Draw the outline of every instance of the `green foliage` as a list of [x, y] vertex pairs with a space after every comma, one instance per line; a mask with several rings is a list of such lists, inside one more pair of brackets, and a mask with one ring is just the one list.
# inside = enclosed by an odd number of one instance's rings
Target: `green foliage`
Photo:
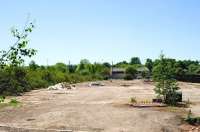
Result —
[[88, 61], [90, 60], [84, 59], [82, 60], [81, 60], [79, 65], [78, 66], [77, 65], [76, 72], [81, 74], [84, 75], [89, 75], [90, 71], [91, 73], [92, 67], [92, 66], [90, 62]]
[[65, 73], [69, 72], [67, 65], [63, 63], [56, 63], [55, 67], [57, 71], [61, 71], [61, 72]]
[[1, 51], [0, 54], [0, 66], [3, 67], [7, 65], [16, 66], [18, 66], [24, 62], [23, 56], [24, 57], [31, 57], [36, 54], [36, 50], [35, 49], [27, 48], [29, 42], [27, 38], [29, 34], [30, 33], [31, 33], [34, 27], [33, 23], [29, 23], [29, 25], [25, 25], [25, 27], [22, 32], [19, 32], [19, 30], [14, 28], [11, 31], [12, 34], [14, 38], [18, 39], [17, 40], [11, 48], [7, 51]]
[[35, 70], [40, 67], [34, 62], [36, 61], [31, 61], [29, 64], [29, 68], [32, 70]]
[[29, 23], [29, 25], [25, 25], [25, 27], [22, 32], [20, 32], [18, 31], [20, 30], [12, 28], [11, 32], [14, 38], [16, 38], [16, 41], [12, 47], [7, 51], [1, 51], [0, 54], [0, 94], [7, 95], [18, 95], [23, 92], [29, 91], [30, 90], [30, 86], [28, 81], [26, 77], [26, 70], [21, 65], [24, 61], [24, 57], [33, 57], [31, 56], [35, 55], [36, 51], [35, 49], [28, 48], [28, 36], [32, 31], [32, 30], [34, 27], [33, 23]]
[[192, 113], [190, 109], [187, 116], [188, 117], [184, 120], [191, 125], [200, 125], [200, 117], [192, 117]]
[[198, 74], [200, 67], [199, 65], [194, 64], [190, 64], [188, 67], [188, 72], [191, 74]]
[[27, 74], [26, 73], [25, 69], [20, 67], [6, 67], [6, 69], [2, 70], [1, 69], [0, 80], [0, 94], [7, 95], [18, 95], [23, 92], [29, 91], [30, 90], [30, 86], [26, 77]]
[[132, 57], [130, 63], [132, 65], [137, 64], [141, 64], [140, 58], [138, 57]]
[[70, 73], [75, 73], [77, 66], [78, 65], [68, 65], [69, 74]]
[[133, 80], [134, 79], [132, 75], [130, 74], [126, 74], [124, 78], [124, 80]]
[[130, 66], [126, 68], [126, 74], [127, 74], [125, 78], [126, 79], [128, 80], [132, 78], [133, 80], [136, 76], [137, 71], [135, 67], [131, 66]]
[[152, 59], [149, 59], [149, 57], [146, 61], [145, 65], [149, 70], [151, 73], [153, 68], [153, 63]]
[[103, 65], [104, 66], [108, 68], [111, 68], [111, 64], [107, 62], [104, 62]]
[[82, 67], [80, 71], [74, 73], [70, 73], [68, 69], [68, 66], [63, 63], [58, 63], [54, 65], [50, 66], [40, 66], [36, 64], [36, 63], [32, 61], [27, 67], [15, 67], [7, 66], [3, 69], [0, 69], [0, 94], [5, 95], [19, 95], [22, 93], [33, 89], [44, 88], [57, 83], [64, 82], [75, 83], [87, 81], [100, 80], [109, 78], [110, 70], [110, 69], [103, 65], [98, 63], [93, 64], [85, 63], [85, 62], [81, 64], [84, 64], [83, 69]]
[[131, 103], [137, 103], [137, 101], [135, 97], [131, 97], [130, 100]]
[[123, 62], [118, 62], [115, 66], [115, 67], [119, 67], [124, 68], [128, 66], [130, 64], [126, 61], [121, 61]]
[[15, 107], [19, 105], [20, 103], [21, 102], [17, 101], [18, 100], [14, 98], [10, 100], [9, 105], [14, 106], [15, 106]]
[[165, 59], [163, 54], [161, 54], [160, 59], [157, 63], [153, 70], [153, 78], [156, 83], [156, 86], [154, 90], [158, 95], [159, 97], [162, 96], [165, 102], [166, 103], [170, 105], [176, 105], [177, 101], [176, 103], [177, 94], [176, 92], [179, 88], [177, 83], [175, 79], [174, 78], [174, 72], [173, 67], [171, 62], [166, 59]]
[[5, 96], [0, 96], [0, 103], [3, 103], [5, 99]]

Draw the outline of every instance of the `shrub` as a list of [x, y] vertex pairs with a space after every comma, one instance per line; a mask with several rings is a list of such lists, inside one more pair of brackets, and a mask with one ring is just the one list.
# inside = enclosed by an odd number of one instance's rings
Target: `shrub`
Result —
[[130, 75], [135, 76], [137, 72], [136, 68], [132, 66], [130, 66], [126, 68], [126, 73], [128, 74], [132, 74]]
[[3, 103], [5, 99], [5, 96], [0, 96], [0, 103]]
[[185, 120], [186, 122], [192, 125], [200, 125], [200, 117], [192, 117], [191, 109], [188, 113], [188, 115], [186, 119]]
[[176, 105], [177, 102], [182, 102], [182, 93], [180, 92], [169, 92], [168, 94], [167, 92], [165, 103], [169, 104]]
[[126, 68], [126, 75], [124, 79], [127, 80], [131, 80], [137, 77], [136, 76], [137, 71], [135, 67], [131, 66], [130, 66]]
[[134, 79], [132, 75], [130, 74], [126, 74], [124, 78], [126, 80], [133, 80]]
[[29, 91], [30, 90], [30, 86], [28, 81], [26, 77], [26, 72], [24, 68], [16, 67], [15, 68], [11, 67], [7, 67], [6, 69], [2, 70], [1, 71], [2, 74], [0, 76], [0, 94], [5, 95], [18, 95], [23, 92]]
[[156, 94], [160, 97], [161, 96], [164, 100], [165, 103], [169, 105], [176, 105], [178, 100], [177, 97], [178, 97], [177, 90], [179, 89], [178, 85], [176, 81], [173, 77], [174, 77], [173, 70], [171, 63], [168, 63], [167, 59], [166, 58], [165, 59], [163, 54], [161, 54], [160, 59], [156, 66], [153, 69], [153, 78], [156, 83], [156, 86], [154, 90]]
[[11, 106], [17, 106], [21, 103], [18, 101], [14, 98], [15, 99], [11, 99], [9, 103]]
[[137, 103], [137, 101], [135, 97], [131, 97], [130, 102], [133, 103]]

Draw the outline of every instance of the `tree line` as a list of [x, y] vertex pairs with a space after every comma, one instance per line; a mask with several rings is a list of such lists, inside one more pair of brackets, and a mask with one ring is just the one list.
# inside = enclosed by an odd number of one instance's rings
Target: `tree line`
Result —
[[[82, 59], [79, 64], [75, 65], [67, 65], [63, 63], [58, 63], [54, 65], [48, 66], [41, 66], [32, 61], [30, 63], [27, 67], [22, 65], [18, 66], [7, 65], [0, 69], [0, 94], [4, 94], [8, 95], [12, 94], [16, 95], [29, 90], [40, 88], [44, 88], [57, 83], [61, 82], [65, 82], [74, 83], [86, 81], [101, 80], [109, 79], [110, 77], [111, 64], [107, 62], [103, 63], [91, 63], [86, 59]], [[184, 60], [182, 61], [173, 59], [165, 58], [165, 67], [169, 69], [168, 73], [172, 78], [176, 79], [180, 79], [184, 77], [188, 80], [185, 81], [194, 81], [189, 77], [195, 75], [200, 75], [200, 65], [198, 61]], [[113, 65], [113, 67], [124, 68], [126, 69], [126, 74], [134, 76], [137, 72], [137, 68], [141, 67], [145, 67], [149, 69], [149, 74], [148, 72], [150, 78], [156, 77], [156, 72], [161, 71], [159, 68], [161, 62], [160, 58], [153, 61], [150, 59], [146, 60], [145, 64], [141, 64], [139, 57], [133, 57], [129, 63], [124, 61]], [[143, 78], [146, 78], [145, 73], [144, 74]], [[130, 78], [133, 79], [135, 78]]]

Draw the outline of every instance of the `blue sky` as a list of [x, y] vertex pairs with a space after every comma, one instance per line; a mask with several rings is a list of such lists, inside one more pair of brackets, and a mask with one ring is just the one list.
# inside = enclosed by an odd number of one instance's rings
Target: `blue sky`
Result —
[[10, 34], [10, 28], [14, 26], [22, 29], [27, 17], [27, 14], [31, 13], [31, 19], [36, 19], [36, 27], [30, 37], [30, 47], [37, 49], [38, 51], [37, 55], [33, 58], [38, 64], [46, 64], [47, 60], [49, 64], [53, 64], [57, 62], [68, 62], [69, 60], [73, 63], [78, 63], [82, 59], [86, 58], [93, 62], [100, 62], [105, 61], [109, 62], [114, 61], [114, 62], [125, 60], [129, 61], [131, 57], [136, 56], [140, 57], [143, 62], [147, 58], [157, 59], [162, 49], [168, 57], [172, 57], [178, 59], [190, 59], [199, 60], [200, 56], [200, 0], [6, 0], [0, 2], [0, 37], [0, 49], [7, 49], [13, 42], [12, 36]]

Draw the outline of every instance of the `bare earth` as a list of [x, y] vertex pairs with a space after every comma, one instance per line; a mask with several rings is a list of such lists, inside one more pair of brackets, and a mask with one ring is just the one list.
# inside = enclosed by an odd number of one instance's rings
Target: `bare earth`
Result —
[[[172, 108], [134, 108], [127, 105], [131, 97], [135, 97], [139, 100], [150, 100], [155, 97], [153, 89], [154, 87], [152, 83], [146, 83], [141, 80], [128, 81], [118, 80], [113, 80], [112, 82], [108, 81], [102, 81], [106, 86], [95, 86], [89, 87], [87, 83], [76, 84], [76, 90], [46, 90], [48, 89], [35, 90], [27, 93], [22, 96], [17, 98], [22, 104], [22, 106], [17, 108], [7, 107], [0, 110], [0, 132], [15, 131], [19, 128], [24, 128], [17, 131], [35, 132], [44, 131], [46, 128], [50, 131], [63, 130], [67, 130], [87, 132], [163, 132], [175, 132], [180, 131], [179, 126], [182, 122], [182, 116], [185, 116], [187, 109], [180, 108], [176, 109]], [[200, 84], [193, 84], [180, 82], [180, 86], [183, 93], [184, 100], [189, 100], [194, 103], [191, 106], [192, 112], [200, 117]], [[121, 86], [124, 84], [128, 85], [130, 86]]]

